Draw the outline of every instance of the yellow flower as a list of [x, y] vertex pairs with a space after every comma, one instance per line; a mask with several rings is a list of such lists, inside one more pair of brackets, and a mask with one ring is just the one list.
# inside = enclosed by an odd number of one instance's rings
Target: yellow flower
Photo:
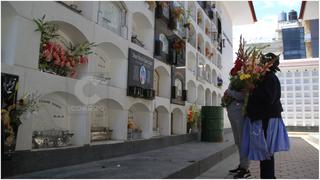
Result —
[[248, 79], [252, 76], [249, 74], [241, 74], [240, 76], [240, 80], [243, 80]]

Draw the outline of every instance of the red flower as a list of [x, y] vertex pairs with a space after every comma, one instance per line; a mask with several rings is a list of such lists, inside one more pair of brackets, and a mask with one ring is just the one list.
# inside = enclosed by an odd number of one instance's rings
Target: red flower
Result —
[[87, 57], [83, 56], [81, 56], [79, 60], [79, 63], [82, 64], [86, 64], [88, 61]]
[[54, 60], [54, 64], [59, 66], [60, 65], [60, 61], [58, 60]]
[[237, 69], [233, 68], [232, 68], [230, 72], [231, 76], [233, 76], [237, 75], [238, 71]]
[[65, 64], [65, 65], [67, 68], [71, 68], [71, 64], [70, 61], [67, 61]]
[[48, 50], [46, 50], [42, 52], [42, 57], [45, 58], [46, 61], [49, 62], [51, 61], [51, 52]]
[[75, 78], [76, 78], [77, 74], [78, 73], [74, 70], [72, 70], [70, 76], [70, 77]]

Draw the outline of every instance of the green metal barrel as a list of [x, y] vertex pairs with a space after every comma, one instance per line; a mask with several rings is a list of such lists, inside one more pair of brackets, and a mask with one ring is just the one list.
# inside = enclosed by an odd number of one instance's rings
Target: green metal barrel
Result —
[[223, 112], [223, 107], [219, 106], [202, 106], [201, 113], [201, 128], [202, 132], [201, 133], [201, 140], [204, 141], [215, 142], [219, 142], [223, 141], [223, 123], [224, 119]]

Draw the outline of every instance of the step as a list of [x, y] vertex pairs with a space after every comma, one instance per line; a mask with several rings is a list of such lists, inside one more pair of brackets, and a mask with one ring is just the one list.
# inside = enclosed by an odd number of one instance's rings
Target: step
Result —
[[177, 135], [157, 137], [149, 139], [141, 140], [128, 141], [100, 142], [95, 142], [89, 145], [78, 147], [72, 147], [56, 148], [36, 150], [20, 151], [15, 152], [11, 160], [6, 161], [2, 161], [2, 167], [1, 171], [2, 173], [2, 177], [6, 177], [20, 174], [27, 173], [60, 167], [73, 165], [106, 159], [138, 153], [184, 143], [194, 140], [198, 139], [198, 134], [185, 134], [183, 135]]
[[65, 167], [57, 168], [36, 172], [14, 176], [9, 178], [90, 178], [100, 178], [117, 179], [119, 178], [124, 179], [129, 178], [134, 179], [138, 178], [145, 179], [154, 178], [158, 179], [165, 178], [193, 178], [198, 176], [236, 151], [236, 146], [234, 145], [232, 133], [226, 133], [224, 136], [224, 142], [218, 143], [193, 141], [181, 144], [159, 149], [133, 154], [120, 157], [86, 163]]

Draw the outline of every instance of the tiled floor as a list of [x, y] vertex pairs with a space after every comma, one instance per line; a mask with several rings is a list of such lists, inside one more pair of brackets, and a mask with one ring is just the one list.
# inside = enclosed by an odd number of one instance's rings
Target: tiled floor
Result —
[[[295, 137], [291, 137], [290, 140], [291, 147], [290, 151], [286, 152], [282, 152], [276, 153], [275, 158], [276, 177], [282, 179], [319, 179], [319, 151], [314, 147], [301, 138]], [[238, 165], [239, 159], [237, 152], [207, 171], [197, 178], [213, 179], [230, 178], [234, 178], [228, 174], [228, 170], [234, 168]], [[252, 161], [250, 165], [251, 177], [255, 179], [260, 178], [260, 174], [259, 161]]]

